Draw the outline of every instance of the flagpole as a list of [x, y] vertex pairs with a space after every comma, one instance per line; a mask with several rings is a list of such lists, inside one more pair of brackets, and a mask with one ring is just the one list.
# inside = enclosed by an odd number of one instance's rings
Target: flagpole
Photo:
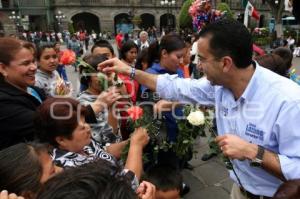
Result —
[[248, 1], [245, 9], [244, 16], [244, 24], [247, 28], [248, 27], [249, 15], [249, 8], [248, 10], [249, 1]]

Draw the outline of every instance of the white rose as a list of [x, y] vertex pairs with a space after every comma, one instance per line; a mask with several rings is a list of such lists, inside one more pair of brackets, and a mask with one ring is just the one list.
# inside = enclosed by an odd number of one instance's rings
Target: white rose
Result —
[[197, 111], [192, 112], [188, 115], [187, 119], [189, 122], [191, 124], [195, 126], [203, 125], [205, 122], [205, 117], [203, 112], [199, 110]]

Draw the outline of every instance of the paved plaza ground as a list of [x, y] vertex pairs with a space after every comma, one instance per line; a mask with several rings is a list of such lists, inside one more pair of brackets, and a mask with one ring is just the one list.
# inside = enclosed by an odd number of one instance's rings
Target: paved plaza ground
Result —
[[[228, 199], [232, 185], [232, 181], [229, 177], [228, 172], [223, 164], [218, 157], [213, 158], [210, 160], [205, 162], [201, 160], [202, 155], [208, 151], [208, 147], [207, 143], [206, 138], [201, 138], [195, 146], [195, 148], [198, 153], [196, 153], [190, 163], [195, 167], [193, 171], [187, 170], [183, 170], [184, 181], [191, 187], [191, 191], [183, 199]], [[67, 71], [69, 78], [77, 91], [79, 87], [78, 82], [78, 74], [74, 72], [74, 68], [67, 67]], [[300, 58], [294, 58], [293, 65], [297, 68], [297, 72], [300, 76]]]

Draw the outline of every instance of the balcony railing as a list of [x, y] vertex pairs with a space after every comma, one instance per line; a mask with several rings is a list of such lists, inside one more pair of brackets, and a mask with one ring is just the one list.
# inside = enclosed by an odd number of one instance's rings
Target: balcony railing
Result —
[[55, 2], [55, 6], [125, 6], [130, 5], [130, 0], [71, 0], [73, 1], [65, 0], [56, 0]]
[[[126, 7], [135, 6], [141, 7], [144, 6], [156, 6], [156, 7], [160, 6], [160, 0], [140, 0], [136, 1], [132, 0], [71, 0], [73, 1], [67, 0], [55, 0], [54, 4], [56, 5], [54, 6], [104, 6], [102, 7], [109, 6], [115, 7], [126, 6]], [[182, 0], [177, 0], [176, 3], [176, 7], [181, 6], [182, 4]]]

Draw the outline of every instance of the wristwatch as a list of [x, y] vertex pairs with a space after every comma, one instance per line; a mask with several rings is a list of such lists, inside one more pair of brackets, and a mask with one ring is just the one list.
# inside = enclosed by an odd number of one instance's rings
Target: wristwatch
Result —
[[255, 159], [251, 160], [250, 162], [250, 166], [257, 167], [262, 167], [263, 159], [263, 157], [265, 150], [262, 146], [258, 145], [258, 151], [256, 156]]

